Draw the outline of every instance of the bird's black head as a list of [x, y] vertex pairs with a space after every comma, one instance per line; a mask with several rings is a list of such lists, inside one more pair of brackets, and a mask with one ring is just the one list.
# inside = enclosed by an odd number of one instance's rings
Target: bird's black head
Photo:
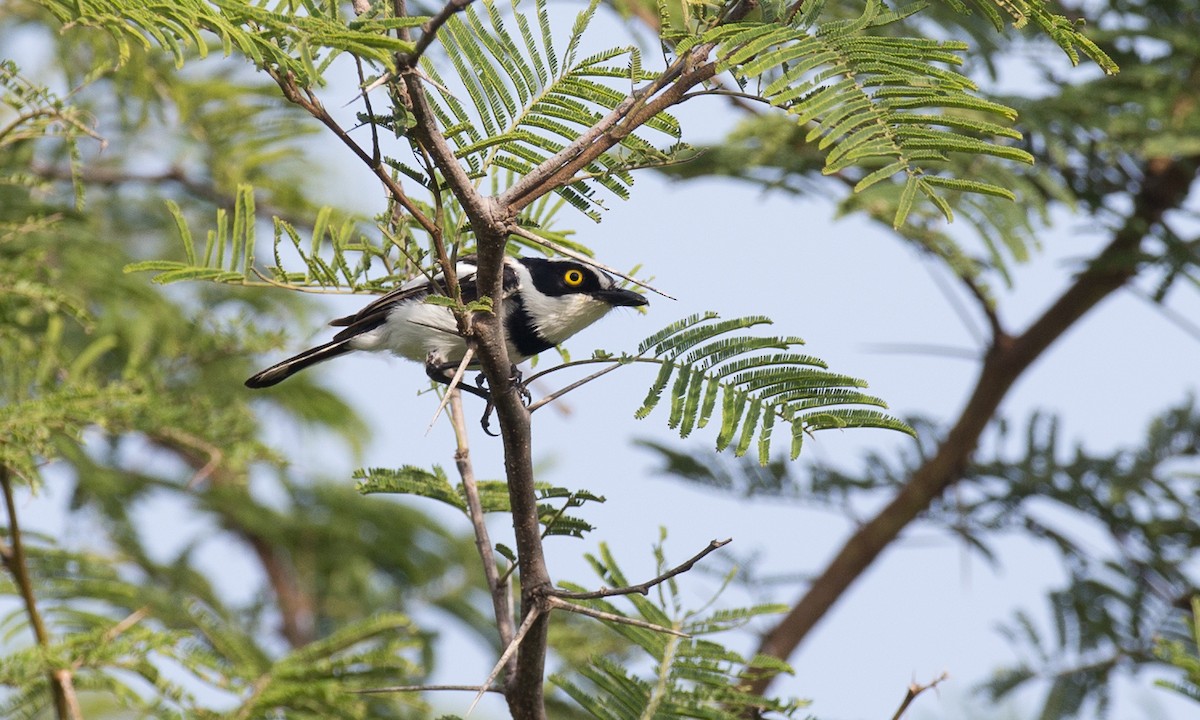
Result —
[[605, 273], [573, 260], [549, 259], [524, 257], [519, 260], [529, 270], [535, 289], [548, 296], [559, 297], [574, 294], [587, 294], [612, 306], [643, 306], [649, 304], [644, 296], [632, 291], [616, 287], [612, 278]]

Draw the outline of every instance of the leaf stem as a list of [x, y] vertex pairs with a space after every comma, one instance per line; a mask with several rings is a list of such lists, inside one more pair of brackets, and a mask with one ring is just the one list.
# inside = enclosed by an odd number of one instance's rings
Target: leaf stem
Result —
[[[10, 545], [0, 548], [0, 555], [18, 587], [37, 644], [43, 648], [49, 648], [50, 639], [37, 605], [18, 519], [12, 483], [13, 470], [0, 464], [0, 487], [3, 491], [9, 522]], [[74, 689], [71, 671], [66, 668], [57, 668], [47, 672], [59, 720], [82, 720], [82, 715]]]
[[688, 571], [704, 557], [731, 542], [732, 538], [722, 540], [712, 540], [707, 547], [685, 562], [644, 583], [618, 588], [602, 588], [596, 591], [584, 592], [572, 592], [554, 588], [547, 593], [553, 597], [565, 599], [595, 599], [620, 595], [639, 594], [646, 595], [651, 588], [671, 578]]

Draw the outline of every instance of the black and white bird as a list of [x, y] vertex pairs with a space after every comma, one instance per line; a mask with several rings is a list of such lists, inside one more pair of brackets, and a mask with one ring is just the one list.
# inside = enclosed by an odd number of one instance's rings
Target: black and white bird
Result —
[[[437, 292], [443, 278], [439, 275], [432, 280], [417, 278], [374, 300], [356, 314], [330, 321], [332, 326], [343, 327], [330, 342], [308, 350], [255, 374], [244, 383], [251, 388], [267, 388], [310, 366], [355, 350], [384, 351], [424, 364], [430, 378], [447, 384], [467, 351], [450, 308], [425, 302], [426, 297]], [[509, 356], [514, 365], [561, 343], [603, 317], [614, 307], [648, 305], [646, 298], [636, 292], [616, 287], [612, 276], [572, 260], [506, 256], [503, 267], [503, 318]], [[473, 257], [458, 261], [456, 271], [464, 303], [478, 298], [475, 280], [476, 265]]]

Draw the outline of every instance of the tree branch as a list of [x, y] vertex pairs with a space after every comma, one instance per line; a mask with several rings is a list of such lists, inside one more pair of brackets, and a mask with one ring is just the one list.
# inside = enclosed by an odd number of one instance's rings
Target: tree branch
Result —
[[352, 694], [378, 694], [435, 691], [462, 691], [503, 693], [503, 688], [499, 686], [489, 686], [485, 687], [470, 685], [441, 684], [443, 685], [419, 685], [397, 686], [351, 690]]
[[[86, 166], [78, 169], [78, 177], [86, 185], [102, 187], [116, 187], [128, 184], [140, 184], [153, 185], [170, 183], [176, 185], [189, 195], [219, 207], [234, 207], [236, 196], [221, 191], [214, 185], [190, 176], [182, 167], [173, 166], [164, 171], [156, 173], [138, 173], [122, 169], [91, 166]], [[300, 216], [256, 198], [255, 203], [256, 214], [266, 218], [279, 217], [295, 227], [312, 227], [311, 218]], [[34, 162], [30, 167], [30, 173], [48, 180], [68, 182], [75, 180], [70, 168]]]
[[549, 597], [548, 602], [551, 607], [587, 616], [604, 621], [619, 623], [685, 638], [690, 638], [690, 635], [669, 627], [658, 625], [648, 622], [571, 603], [556, 597]]
[[387, 189], [390, 195], [428, 232], [432, 233], [436, 232], [436, 226], [413, 202], [380, 161], [374, 158], [361, 147], [331, 116], [320, 101], [307, 90], [302, 93], [301, 89], [290, 75], [285, 76], [272, 71], [267, 71], [281, 89], [285, 98], [303, 108], [320, 121], [370, 168]]
[[434, 40], [439, 29], [455, 14], [462, 11], [475, 0], [450, 0], [435, 17], [421, 27], [422, 33], [412, 53], [404, 57], [404, 63], [407, 67], [415, 68], [420, 58]]
[[[514, 635], [514, 625], [508, 585], [500, 580], [492, 545], [487, 528], [469, 453], [467, 426], [461, 400], [461, 392], [456, 390], [451, 393], [450, 416], [457, 443], [455, 461], [466, 495], [468, 515], [473, 525], [477, 550], [480, 556], [494, 609], [501, 646], [506, 647], [511, 643]], [[511, 667], [507, 670], [510, 675], [515, 668]]]
[[[9, 521], [9, 546], [1, 557], [17, 586], [37, 644], [46, 649], [51, 642], [37, 605], [33, 589], [33, 582], [29, 573], [22, 535], [19, 525], [12, 483], [12, 471], [6, 466], [0, 465], [0, 485], [2, 489]], [[55, 668], [47, 674], [59, 720], [83, 720], [74, 689], [71, 671], [66, 668]]]
[[732, 538], [722, 540], [711, 540], [708, 546], [685, 562], [644, 583], [618, 588], [602, 588], [596, 591], [586, 592], [573, 592], [553, 588], [547, 593], [554, 597], [565, 599], [594, 599], [619, 595], [638, 594], [646, 595], [651, 588], [671, 578], [690, 570], [695, 564], [709, 554], [731, 542]]
[[904, 699], [893, 716], [892, 720], [900, 720], [901, 717], [917, 696], [929, 689], [933, 689], [948, 678], [948, 673], [943, 673], [927, 684], [922, 685], [915, 682], [910, 683]]
[[[1135, 194], [1132, 214], [1109, 242], [1053, 304], [1018, 337], [994, 337], [967, 405], [934, 454], [919, 467], [890, 503], [851, 536], [784, 619], [763, 638], [757, 652], [781, 659], [789, 657], [831, 607], [908, 525], [961, 476], [980, 437], [1002, 400], [1021, 375], [1057, 340], [1103, 300], [1128, 283], [1137, 274], [1142, 240], [1167, 211], [1177, 208], [1185, 200], [1200, 163], [1200, 157], [1177, 159], [1158, 158], [1148, 161], [1141, 189]], [[747, 685], [750, 692], [762, 694], [775, 677], [765, 673]]]

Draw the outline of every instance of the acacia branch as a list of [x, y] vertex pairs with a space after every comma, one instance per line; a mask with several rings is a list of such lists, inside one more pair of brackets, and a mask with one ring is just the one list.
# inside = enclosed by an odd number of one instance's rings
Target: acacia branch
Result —
[[291, 75], [282, 75], [273, 71], [267, 71], [281, 89], [285, 98], [304, 109], [321, 122], [369, 167], [386, 188], [391, 196], [428, 232], [432, 233], [436, 232], [436, 226], [415, 204], [391, 175], [381, 161], [375, 158], [361, 147], [337, 122], [328, 112], [320, 101], [306, 89], [303, 93]]
[[948, 678], [948, 673], [943, 673], [930, 682], [924, 685], [914, 682], [910, 683], [905, 696], [897, 710], [894, 714], [892, 720], [899, 720], [904, 713], [914, 700], [922, 693], [930, 689], [933, 689]]
[[483, 687], [474, 685], [452, 684], [439, 684], [437, 685], [416, 685], [396, 686], [351, 690], [350, 693], [363, 695], [434, 691], [462, 691], [503, 693], [503, 688], [499, 686], [489, 686]]
[[432, 19], [421, 27], [422, 33], [413, 51], [404, 58], [405, 64], [409, 67], [415, 67], [420, 58], [434, 40], [439, 29], [455, 14], [462, 11], [475, 0], [450, 0]]
[[473, 343], [488, 382], [500, 427], [521, 582], [521, 626], [502, 659], [506, 665], [515, 652], [515, 665], [505, 681], [506, 699], [513, 717], [523, 720], [541, 720], [546, 717], [543, 696], [545, 661], [548, 636], [548, 617], [541, 606], [543, 590], [552, 586], [543, 553], [532, 461], [530, 417], [511, 375], [511, 362], [499, 317], [503, 317], [502, 268], [508, 229], [495, 201], [480, 194], [453, 154], [429, 105], [419, 76], [410, 68], [402, 73], [399, 88], [416, 121], [409, 133], [424, 152], [428, 153], [463, 209], [477, 240], [477, 283], [479, 296], [492, 298], [492, 313], [476, 313], [470, 324], [467, 343]]
[[685, 562], [644, 583], [618, 588], [602, 588], [596, 591], [584, 592], [573, 592], [556, 589], [551, 589], [548, 594], [554, 597], [565, 599], [595, 599], [620, 595], [639, 594], [646, 595], [651, 588], [671, 578], [688, 571], [704, 557], [731, 542], [732, 538], [722, 540], [711, 540], [708, 546]]
[[666, 634], [672, 635], [683, 638], [691, 638], [689, 634], [677, 630], [673, 628], [655, 624], [645, 621], [595, 609], [571, 603], [556, 597], [549, 597], [547, 600], [550, 607], [560, 609], [587, 616], [604, 621], [624, 624]]
[[[457, 445], [455, 461], [465, 491], [468, 514], [474, 529], [476, 547], [481, 559], [485, 576], [492, 599], [501, 645], [506, 647], [513, 641], [514, 625], [507, 583], [501, 582], [481, 503], [469, 453], [467, 426], [461, 400], [461, 392], [455, 390], [450, 393], [450, 416], [454, 429]], [[514, 668], [509, 667], [510, 675]]]
[[[968, 402], [957, 421], [932, 455], [916, 470], [890, 503], [854, 532], [787, 615], [762, 640], [757, 652], [781, 659], [787, 659], [850, 586], [900, 534], [913, 521], [962, 476], [981, 435], [1012, 386], [1049, 347], [1097, 305], [1125, 285], [1138, 274], [1142, 241], [1167, 211], [1181, 207], [1196, 176], [1200, 157], [1176, 159], [1159, 158], [1148, 161], [1141, 187], [1134, 197], [1133, 211], [1107, 244], [1048, 309], [1020, 335], [994, 337]], [[748, 684], [748, 690], [762, 695], [775, 676], [765, 673]]]
[[[43, 648], [49, 647], [50, 639], [37, 605], [18, 519], [12, 483], [12, 470], [0, 464], [0, 485], [2, 489], [9, 521], [9, 544], [0, 556], [17, 586], [37, 644]], [[46, 672], [59, 720], [82, 720], [82, 716], [74, 689], [71, 671], [66, 668], [56, 668]]]
[[[315, 602], [311, 594], [304, 588], [292, 562], [278, 546], [228, 513], [221, 514], [229, 530], [248, 544], [258, 559], [279, 605], [281, 633], [291, 648], [301, 647], [315, 639]], [[165, 428], [151, 435], [152, 441], [178, 455], [195, 472], [187, 487], [193, 488], [200, 478], [211, 478], [214, 487], [231, 488], [237, 487], [228, 471], [222, 464], [221, 451], [203, 439], [173, 428]]]
[[[132, 184], [158, 185], [167, 184], [175, 185], [191, 196], [219, 207], [233, 207], [236, 201], [235, 195], [220, 190], [214, 184], [192, 177], [183, 167], [173, 166], [158, 173], [143, 173], [117, 168], [86, 166], [73, 173], [71, 168], [34, 162], [29, 169], [32, 174], [48, 180], [71, 182], [77, 177], [83, 184], [106, 188]], [[285, 209], [266, 202], [256, 197], [255, 202], [256, 215], [266, 218], [279, 217], [295, 227], [312, 227], [311, 217], [300, 216]]]

